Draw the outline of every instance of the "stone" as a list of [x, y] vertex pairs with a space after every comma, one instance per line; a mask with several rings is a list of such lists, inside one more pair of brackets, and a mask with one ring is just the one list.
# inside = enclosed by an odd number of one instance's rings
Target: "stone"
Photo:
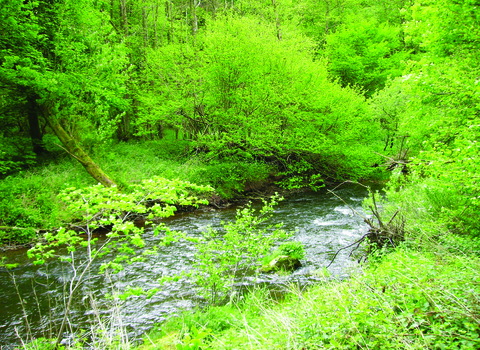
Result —
[[280, 255], [275, 258], [268, 264], [262, 266], [260, 270], [262, 272], [276, 272], [281, 270], [286, 271], [293, 271], [302, 265], [299, 260], [285, 255]]

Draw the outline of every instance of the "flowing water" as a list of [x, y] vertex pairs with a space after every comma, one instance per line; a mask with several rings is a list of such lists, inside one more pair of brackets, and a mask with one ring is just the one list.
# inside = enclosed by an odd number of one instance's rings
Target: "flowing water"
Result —
[[[122, 317], [110, 317], [115, 323], [121, 322], [128, 330], [130, 340], [138, 337], [155, 324], [164, 320], [182, 308], [191, 308], [205, 303], [197, 294], [195, 286], [185, 280], [165, 286], [153, 297], [133, 296], [122, 302], [114, 302], [104, 296], [123, 290], [126, 286], [140, 286], [144, 288], [158, 288], [157, 279], [164, 274], [170, 275], [189, 268], [193, 261], [195, 251], [191, 243], [179, 242], [166, 247], [162, 247], [156, 255], [151, 256], [145, 261], [126, 266], [125, 270], [115, 275], [108, 276], [91, 273], [76, 294], [67, 331], [78, 334], [80, 329], [86, 329], [99, 324], [98, 319], [104, 319], [119, 313]], [[286, 230], [296, 230], [293, 239], [304, 243], [306, 256], [302, 263], [302, 267], [289, 276], [284, 276], [261, 274], [258, 280], [248, 279], [246, 284], [258, 283], [280, 289], [292, 281], [302, 285], [318, 282], [319, 278], [312, 276], [312, 272], [328, 265], [338, 249], [354, 242], [364, 235], [367, 230], [362, 218], [355, 216], [349, 206], [324, 189], [315, 193], [304, 193], [292, 195], [276, 207], [274, 218], [276, 222], [284, 222]], [[16, 262], [21, 265], [12, 271], [15, 281], [4, 269], [0, 270], [0, 349], [6, 349], [20, 343], [19, 336], [28, 341], [26, 333], [36, 337], [49, 337], [56, 334], [51, 324], [61, 324], [66, 282], [73, 275], [66, 265], [54, 260], [42, 266], [34, 266], [26, 258], [26, 251], [16, 251], [2, 254], [11, 262]], [[210, 225], [220, 229], [222, 221], [235, 220], [235, 208], [220, 210], [205, 209], [190, 213], [177, 214], [174, 218], [167, 219], [169, 226], [174, 229], [184, 231], [193, 236], [198, 235]], [[356, 210], [362, 213], [361, 202], [367, 193], [363, 187], [356, 185], [344, 185], [334, 192]], [[349, 255], [350, 248], [339, 254], [329, 270], [336, 278], [345, 278], [357, 264]], [[157, 243], [157, 238], [147, 230], [146, 249]], [[91, 271], [97, 271], [102, 261], [98, 261]], [[24, 310], [29, 322], [26, 326]], [[19, 297], [19, 293], [23, 301], [23, 309]], [[91, 294], [95, 300], [93, 304]]]

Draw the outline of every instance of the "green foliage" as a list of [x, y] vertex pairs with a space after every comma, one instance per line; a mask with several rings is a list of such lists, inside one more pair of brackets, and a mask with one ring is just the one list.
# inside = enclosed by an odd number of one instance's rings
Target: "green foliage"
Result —
[[364, 20], [351, 23], [342, 27], [327, 37], [326, 50], [325, 54], [329, 62], [329, 71], [335, 79], [339, 79], [343, 86], [358, 86], [364, 91], [366, 96], [370, 97], [376, 91], [383, 89], [388, 79], [402, 75], [404, 61], [408, 59], [409, 53], [405, 49], [401, 37], [402, 31], [401, 27], [390, 25], [386, 23], [381, 24], [373, 20]]
[[[351, 89], [342, 87], [328, 79], [326, 65], [322, 60], [314, 60], [313, 51], [314, 44], [306, 37], [294, 31], [280, 41], [276, 39], [276, 27], [270, 23], [253, 18], [228, 15], [207, 21], [205, 31], [198, 35], [195, 46], [185, 46], [185, 51], [179, 50], [178, 45], [170, 45], [149, 53], [149, 75], [153, 78], [152, 90], [147, 89], [145, 98], [159, 113], [145, 113], [145, 118], [150, 118], [147, 124], [167, 123], [183, 129], [183, 133], [195, 141], [196, 151], [201, 153], [206, 152], [208, 158], [224, 161], [255, 160], [276, 165], [286, 176], [283, 186], [291, 188], [308, 185], [317, 186], [318, 174], [326, 173], [333, 177], [362, 177], [372, 175], [371, 165], [376, 157], [371, 151], [378, 143], [378, 125], [370, 122], [364, 99]], [[259, 33], [252, 37], [251, 32]]]
[[59, 192], [69, 186], [81, 187], [91, 185], [93, 181], [82, 176], [82, 169], [75, 164], [68, 160], [63, 160], [56, 164], [46, 165], [5, 177], [0, 183], [0, 225], [20, 228], [7, 231], [0, 231], [0, 234], [5, 234], [1, 241], [5, 243], [26, 243], [36, 238], [36, 231], [40, 229], [51, 230], [75, 219], [58, 197]]
[[24, 168], [36, 164], [36, 155], [29, 150], [30, 146], [30, 140], [21, 137], [9, 138], [0, 135], [0, 156], [0, 176], [17, 172]]
[[304, 247], [301, 242], [295, 241], [291, 241], [289, 242], [285, 242], [280, 245], [271, 255], [265, 256], [262, 260], [264, 264], [267, 264], [277, 257], [282, 255], [287, 256], [291, 258], [300, 260], [304, 259], [305, 255]]
[[181, 343], [176, 346], [177, 350], [198, 350], [203, 348], [205, 344], [203, 340], [211, 334], [209, 330], [203, 331], [205, 330], [199, 330], [194, 326], [192, 326], [189, 332], [185, 333], [181, 341]]
[[236, 319], [236, 311], [232, 304], [220, 307], [209, 307], [204, 310], [197, 310], [193, 312], [189, 311], [185, 311], [178, 317], [173, 318], [166, 322], [166, 324], [162, 325], [162, 331], [167, 332], [177, 329], [186, 329], [188, 330], [194, 327], [201, 329], [209, 329], [213, 334], [221, 332], [226, 330], [239, 323]]
[[[130, 184], [139, 184], [143, 180], [158, 176], [173, 180], [180, 179], [201, 185], [215, 187], [217, 192], [225, 198], [229, 198], [246, 189], [261, 187], [274, 169], [260, 162], [249, 161], [227, 162], [202, 160], [202, 158], [185, 158], [190, 142], [182, 140], [175, 140], [171, 133], [169, 136], [159, 141], [135, 142], [104, 145], [97, 148], [94, 154], [100, 165], [106, 171], [121, 185], [123, 190], [128, 192]], [[37, 167], [6, 177], [0, 181], [0, 226], [18, 227], [19, 229], [0, 230], [0, 235], [3, 243], [26, 243], [36, 238], [36, 233], [39, 229], [48, 230], [67, 225], [78, 219], [59, 199], [59, 193], [69, 187], [83, 188], [94, 184], [94, 180], [84, 176], [84, 169], [76, 162], [58, 154], [56, 159]]]
[[[175, 204], [179, 206], [205, 204], [209, 202], [197, 198], [193, 193], [205, 193], [213, 190], [206, 186], [200, 186], [177, 180], [169, 180], [157, 177], [148, 180], [144, 180], [139, 184], [130, 185], [130, 193], [120, 193], [116, 187], [106, 188], [100, 185], [91, 186], [83, 189], [68, 188], [60, 194], [61, 200], [66, 204], [67, 210], [81, 218], [85, 233], [90, 237], [91, 233], [99, 227], [111, 227], [111, 231], [107, 235], [110, 243], [103, 246], [101, 251], [94, 250], [91, 246], [96, 241], [95, 237], [85, 242], [76, 231], [61, 229], [55, 233], [46, 233], [43, 237], [47, 244], [39, 243], [33, 248], [29, 250], [29, 257], [35, 259], [34, 263], [43, 264], [48, 259], [52, 257], [54, 252], [52, 248], [60, 246], [67, 246], [70, 253], [75, 251], [78, 245], [86, 247], [91, 251], [92, 259], [98, 255], [102, 256], [113, 250], [117, 251], [115, 258], [102, 265], [102, 269], [111, 268], [117, 272], [122, 269], [122, 262], [130, 262], [134, 259], [138, 259], [136, 252], [132, 247], [141, 248], [145, 245], [142, 238], [143, 228], [136, 227], [130, 220], [132, 215], [143, 215], [150, 220], [156, 217], [164, 218], [174, 215], [176, 209]], [[156, 234], [163, 232], [165, 240], [170, 242], [173, 233], [162, 223], [156, 230]]]
[[[191, 194], [211, 191], [211, 188], [180, 181], [171, 181], [157, 177], [152, 179], [143, 181], [138, 185], [132, 185], [130, 193], [121, 193], [114, 187], [108, 188], [98, 185], [81, 189], [69, 188], [63, 191], [60, 196], [62, 201], [66, 203], [68, 211], [82, 218], [83, 230], [87, 235], [88, 240], [84, 240], [78, 232], [61, 228], [57, 232], [44, 234], [44, 243], [38, 243], [28, 251], [29, 258], [34, 259], [34, 264], [43, 264], [55, 255], [54, 247], [66, 246], [69, 253], [74, 253], [78, 246], [87, 247], [91, 261], [112, 251], [117, 251], [115, 258], [102, 264], [101, 271], [110, 268], [117, 272], [121, 270], [124, 262], [130, 262], [143, 258], [137, 255], [135, 248], [141, 248], [145, 245], [142, 238], [143, 228], [136, 227], [129, 219], [131, 215], [144, 215], [148, 218], [172, 216], [176, 210], [175, 205], [197, 205], [207, 201], [198, 199]], [[100, 227], [108, 227], [112, 229], [107, 235], [109, 241], [97, 251], [93, 246], [97, 239], [91, 237], [93, 230]], [[163, 239], [170, 242], [174, 233], [162, 223], [156, 230], [156, 234], [163, 232]], [[61, 257], [61, 259], [72, 263], [71, 257]], [[142, 255], [151, 254], [151, 251], [144, 251]]]
[[[261, 26], [250, 20], [233, 18], [225, 22], [219, 21], [214, 22], [205, 37], [208, 61], [213, 61], [206, 73], [206, 87], [209, 94], [205, 96], [205, 109], [214, 119], [214, 125], [220, 125], [219, 134], [205, 134], [202, 144], [220, 154], [231, 148], [243, 150], [259, 158], [275, 158], [280, 162], [288, 163], [290, 156], [298, 154], [306, 164], [294, 170], [293, 176], [298, 169], [301, 177], [305, 170], [315, 173], [325, 169], [336, 169], [331, 173], [347, 174], [331, 160], [341, 158], [344, 166], [358, 171], [365, 168], [365, 164], [359, 168], [348, 163], [353, 157], [350, 142], [358, 144], [358, 132], [367, 125], [362, 112], [364, 105], [363, 99], [350, 90], [328, 81], [324, 63], [320, 61], [314, 62], [311, 53], [311, 44], [300, 35], [292, 35], [288, 40], [272, 41], [273, 29], [265, 24]], [[374, 145], [375, 125], [368, 125], [372, 139]], [[251, 32], [265, 33], [260, 36], [250, 36]], [[368, 163], [356, 154], [356, 161]]]
[[[204, 309], [186, 310], [182, 311], [179, 315], [171, 318], [161, 325], [156, 325], [154, 329], [149, 332], [148, 337], [157, 347], [165, 346], [164, 340], [168, 340], [168, 344], [173, 348], [177, 347], [181, 349], [189, 349], [189, 346], [193, 346], [201, 344], [203, 348], [208, 348], [208, 343], [210, 343], [215, 335], [236, 326], [240, 325], [239, 317], [241, 312], [234, 305], [227, 305], [219, 307], [208, 307]], [[145, 343], [146, 344], [139, 349], [148, 348], [149, 343]]]
[[64, 346], [60, 346], [56, 347], [54, 339], [38, 338], [26, 344], [25, 343], [24, 349], [27, 350], [54, 350], [58, 349], [60, 350], [64, 350], [65, 348]]
[[302, 245], [301, 242], [293, 241], [291, 242], [287, 242], [283, 243], [279, 246], [278, 250], [282, 255], [286, 255], [299, 260], [303, 259], [305, 257], [305, 253]]
[[453, 349], [457, 348], [474, 349], [480, 344], [476, 299], [479, 261], [477, 257], [451, 255], [438, 245], [432, 251], [414, 251], [402, 248], [390, 255], [385, 256], [364, 270], [362, 275], [353, 274], [349, 280], [342, 282], [334, 281], [302, 291], [292, 287], [282, 303], [269, 302], [258, 296], [256, 302], [259, 312], [253, 312], [239, 303], [240, 315], [231, 315], [242, 322], [215, 334], [213, 340], [209, 345], [211, 349], [239, 349], [250, 346], [254, 349], [268, 349], [287, 346], [294, 348], [316, 349], [320, 348], [351, 349], [360, 346], [373, 349], [413, 349], [436, 348]]
[[[103, 4], [95, 1], [86, 1], [81, 4], [68, 0], [60, 2], [42, 1], [25, 2], [16, 0], [7, 0], [2, 2], [2, 9], [0, 13], [0, 30], [5, 34], [0, 47], [0, 77], [2, 81], [2, 92], [0, 98], [2, 132], [0, 146], [7, 145], [8, 155], [0, 157], [1, 172], [18, 170], [20, 166], [32, 164], [32, 142], [43, 147], [33, 150], [37, 153], [45, 150], [42, 143], [42, 135], [53, 132], [47, 128], [55, 121], [60, 121], [70, 135], [76, 140], [93, 143], [113, 136], [122, 111], [128, 107], [128, 102], [123, 99], [125, 75], [121, 72], [125, 67], [126, 54], [124, 45], [116, 35]], [[4, 142], [3, 137], [8, 135], [8, 142]], [[10, 152], [13, 146], [17, 152]], [[28, 147], [26, 141], [31, 138]]]
[[291, 189], [309, 187], [315, 191], [324, 186], [323, 180], [321, 174], [315, 174], [315, 166], [304, 159], [300, 159], [299, 161], [288, 163], [285, 166], [287, 171], [282, 171], [277, 174], [280, 176], [284, 176], [284, 178], [276, 183], [281, 187], [287, 189]]
[[243, 192], [248, 185], [258, 183], [261, 185], [267, 178], [272, 171], [271, 167], [260, 162], [248, 161], [236, 161], [238, 162], [214, 160], [204, 163], [200, 160], [191, 160], [192, 168], [190, 174], [193, 182], [200, 183], [207, 183], [214, 187], [219, 194], [225, 198], [232, 198], [237, 194]]
[[[115, 253], [111, 259], [105, 259], [100, 268], [100, 272], [110, 271], [117, 273], [123, 269], [124, 264], [142, 260], [147, 256], [155, 253], [156, 247], [149, 250], [142, 250], [145, 244], [142, 235], [145, 228], [135, 226], [131, 219], [131, 215], [141, 215], [150, 220], [156, 217], [165, 218], [173, 215], [176, 210], [176, 206], [206, 204], [206, 200], [199, 199], [194, 195], [211, 192], [212, 188], [205, 186], [200, 186], [178, 180], [170, 181], [159, 177], [155, 177], [130, 186], [130, 193], [120, 193], [116, 187], [104, 187], [99, 184], [81, 189], [67, 188], [60, 195], [62, 201], [66, 203], [67, 209], [82, 219], [81, 233], [61, 228], [54, 233], [48, 232], [43, 235], [43, 241], [38, 243], [28, 251], [29, 258], [33, 259], [33, 264], [44, 264], [59, 253], [58, 247], [65, 247], [68, 254], [58, 256], [59, 260], [70, 268], [72, 272], [70, 279], [67, 283], [69, 294], [65, 296], [66, 300], [63, 319], [57, 334], [56, 346], [61, 342], [75, 291], [84, 283], [84, 276], [89, 273], [92, 263], [99, 258], [103, 258], [110, 253]], [[164, 224], [159, 224], [155, 230], [155, 235], [162, 234], [160, 245], [166, 245], [181, 238], [182, 234], [176, 234]], [[100, 227], [109, 228], [110, 232], [106, 234], [107, 240], [100, 246], [95, 245], [98, 239], [93, 236], [93, 231]], [[144, 292], [140, 287], [126, 289], [125, 299], [130, 295], [137, 295]], [[86, 257], [80, 260], [76, 255], [77, 248], [86, 250]], [[155, 289], [147, 292], [148, 297], [156, 293]]]
[[[475, 236], [479, 234], [478, 224], [475, 219], [480, 211], [478, 204], [479, 139], [478, 116], [480, 99], [478, 41], [474, 39], [478, 34], [478, 14], [473, 3], [468, 1], [461, 2], [445, 1], [419, 1], [404, 11], [407, 19], [405, 30], [406, 34], [406, 43], [417, 52], [417, 61], [409, 64], [402, 77], [395, 80], [373, 98], [373, 112], [381, 122], [386, 134], [386, 148], [390, 144], [389, 154], [394, 157], [403, 150], [414, 161], [410, 169], [412, 175], [405, 181], [391, 183], [394, 190], [389, 193], [389, 199], [409, 208], [413, 212], [422, 211], [430, 216], [420, 215], [429, 226], [436, 222], [455, 232]], [[416, 197], [421, 205], [409, 204]]]
[[10, 264], [6, 263], [6, 257], [1, 257], [0, 260], [0, 267], [5, 268], [8, 270], [13, 269], [17, 267], [18, 267], [18, 263]]
[[420, 50], [429, 52], [438, 57], [444, 57], [457, 54], [459, 51], [476, 55], [474, 52], [478, 47], [478, 40], [479, 30], [478, 26], [479, 16], [476, 2], [468, 0], [464, 1], [442, 0], [438, 1], [428, 0], [417, 1], [406, 11], [409, 20], [406, 27], [407, 36], [407, 40], [413, 46]]

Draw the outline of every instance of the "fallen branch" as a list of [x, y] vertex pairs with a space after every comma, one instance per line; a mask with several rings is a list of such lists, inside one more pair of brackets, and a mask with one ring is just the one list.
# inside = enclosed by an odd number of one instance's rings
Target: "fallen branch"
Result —
[[403, 152], [401, 151], [396, 157], [397, 159], [390, 157], [384, 155], [377, 152], [373, 152], [376, 154], [382, 157], [387, 159], [387, 163], [383, 164], [377, 166], [383, 167], [387, 167], [387, 169], [391, 171], [392, 170], [396, 168], [396, 167], [403, 166], [404, 170], [406, 169], [408, 163], [412, 162], [406, 158], [408, 151], [408, 149]]
[[340, 251], [341, 251], [350, 247], [358, 243], [359, 244], [365, 239], [367, 238], [368, 234], [368, 233], [361, 238], [355, 242], [347, 246], [343, 247], [338, 250], [337, 251], [334, 256], [332, 260], [328, 266], [327, 267], [327, 268], [331, 266], [335, 260]]
[[337, 251], [328, 265], [327, 268], [331, 266], [340, 252], [355, 245], [357, 246], [350, 252], [349, 257], [356, 251], [365, 240], [368, 240], [368, 248], [367, 255], [372, 253], [372, 248], [377, 249], [382, 249], [386, 244], [391, 244], [393, 248], [396, 248], [398, 242], [404, 241], [404, 229], [405, 219], [394, 221], [400, 210], [397, 210], [388, 221], [389, 222], [385, 225], [378, 207], [377, 202], [375, 197], [375, 193], [371, 192], [373, 205], [368, 206], [378, 222], [376, 225], [370, 218], [367, 218], [359, 213], [341, 198], [332, 191], [327, 190], [332, 194], [339, 199], [352, 210], [353, 213], [363, 218], [365, 223], [370, 227], [367, 233], [358, 240], [353, 243], [339, 249]]

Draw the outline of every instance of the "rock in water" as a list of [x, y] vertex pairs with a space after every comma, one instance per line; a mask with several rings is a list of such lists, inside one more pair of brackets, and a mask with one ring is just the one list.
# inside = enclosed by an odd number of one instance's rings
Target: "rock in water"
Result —
[[260, 270], [260, 271], [265, 272], [275, 272], [280, 270], [287, 271], [293, 271], [302, 265], [299, 260], [285, 255], [280, 255], [275, 258], [268, 264], [262, 266]]

